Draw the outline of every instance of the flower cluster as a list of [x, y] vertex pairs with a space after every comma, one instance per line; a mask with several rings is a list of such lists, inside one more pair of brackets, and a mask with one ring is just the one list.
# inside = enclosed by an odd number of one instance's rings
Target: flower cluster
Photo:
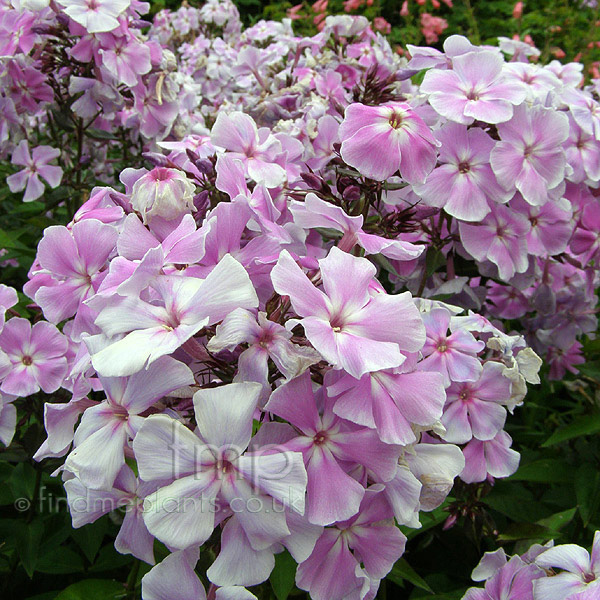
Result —
[[472, 575], [473, 581], [485, 581], [485, 588], [470, 588], [462, 600], [591, 600], [599, 596], [600, 590], [600, 531], [596, 531], [591, 554], [583, 548], [574, 544], [567, 544], [555, 546], [550, 542], [544, 546], [537, 544], [531, 547], [525, 554], [507, 557], [503, 549], [486, 553]]
[[[406, 537], [397, 526], [420, 527], [419, 514], [441, 506], [458, 475], [466, 484], [510, 476], [520, 461], [504, 428], [506, 418], [525, 398], [528, 383], [537, 383], [542, 353], [556, 377], [580, 362], [578, 337], [596, 329], [595, 294], [600, 247], [596, 190], [600, 177], [599, 107], [592, 90], [580, 88], [581, 65], [532, 65], [514, 43], [510, 62], [499, 48], [474, 46], [459, 35], [447, 39], [443, 51], [412, 47], [410, 63], [361, 17], [326, 17], [318, 35], [299, 39], [288, 22], [260, 22], [243, 31], [232, 2], [212, 0], [200, 7], [160, 12], [146, 36], [140, 33], [143, 2], [61, 0], [56, 6], [3, 7], [5, 32], [23, 31], [10, 47], [5, 77], [21, 66], [28, 84], [3, 85], [4, 112], [5, 150], [22, 169], [9, 177], [10, 188], [33, 200], [66, 176], [74, 190], [82, 190], [81, 164], [100, 172], [117, 152], [131, 161], [115, 185], [97, 185], [67, 223], [46, 228], [24, 290], [43, 319], [8, 318], [0, 334], [0, 440], [9, 444], [16, 421], [14, 398], [62, 389], [69, 401], [45, 403], [46, 438], [35, 459], [64, 457], [63, 477], [75, 528], [91, 522], [114, 508], [126, 508], [115, 548], [154, 565], [153, 539], [162, 541], [172, 553], [144, 577], [143, 598], [203, 598], [204, 590], [194, 570], [201, 547], [217, 554], [206, 574], [218, 599], [254, 597], [243, 588], [265, 582], [284, 549], [298, 562], [296, 585], [317, 600], [370, 599], [404, 550]], [[49, 165], [61, 154], [60, 118], [79, 138], [77, 165]], [[3, 289], [0, 303], [7, 311], [18, 302], [14, 290]], [[35, 136], [56, 142], [29, 150]], [[410, 78], [427, 68], [419, 86]]]

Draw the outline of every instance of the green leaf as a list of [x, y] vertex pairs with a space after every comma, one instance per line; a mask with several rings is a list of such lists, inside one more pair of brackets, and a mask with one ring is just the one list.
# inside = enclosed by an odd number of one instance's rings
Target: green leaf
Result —
[[521, 466], [515, 474], [510, 477], [510, 481], [526, 481], [550, 483], [562, 483], [571, 482], [574, 475], [572, 467], [564, 461], [556, 459], [542, 459], [525, 465]]
[[101, 546], [107, 529], [107, 520], [103, 518], [95, 522], [73, 531], [71, 536], [84, 553], [89, 562], [93, 562]]
[[16, 547], [23, 567], [29, 577], [31, 578], [36, 569], [40, 544], [44, 531], [43, 523], [38, 518], [30, 523], [21, 522], [15, 522], [16, 530]]
[[[578, 369], [585, 375], [592, 378], [600, 381], [600, 361], [592, 361], [578, 366]], [[600, 340], [595, 340], [593, 341], [600, 344]], [[587, 343], [586, 348], [587, 350]]]
[[116, 581], [111, 580], [89, 579], [71, 585], [57, 595], [54, 600], [115, 600], [123, 597], [124, 585]]
[[600, 473], [596, 467], [589, 463], [584, 463], [577, 471], [575, 478], [575, 489], [579, 510], [584, 526], [588, 526], [596, 513], [600, 504]]
[[578, 509], [575, 507], [552, 515], [543, 519], [539, 520], [537, 523], [548, 528], [553, 531], [559, 531], [565, 526], [572, 521]]
[[297, 565], [291, 555], [285, 551], [275, 556], [275, 566], [271, 574], [269, 579], [277, 600], [286, 600], [294, 586]]
[[532, 523], [513, 523], [503, 533], [498, 536], [498, 541], [513, 541], [526, 539], [527, 540], [545, 540], [543, 541], [553, 538], [552, 531], [543, 525]]
[[14, 499], [24, 498], [32, 501], [35, 491], [36, 471], [29, 463], [20, 463], [15, 468], [11, 476], [8, 481]]
[[66, 547], [57, 547], [51, 552], [39, 559], [36, 566], [36, 571], [48, 574], [67, 574], [83, 572], [84, 568], [83, 560], [80, 555]]
[[387, 576], [390, 580], [398, 585], [402, 585], [403, 580], [410, 582], [415, 586], [426, 591], [433, 593], [432, 589], [422, 577], [417, 574], [415, 570], [411, 567], [405, 559], [401, 558], [394, 565], [391, 571]]
[[431, 247], [427, 250], [426, 257], [426, 271], [428, 276], [429, 276], [436, 272], [439, 267], [445, 264], [446, 260], [445, 255], [439, 250]]
[[106, 545], [101, 549], [95, 562], [89, 570], [89, 572], [96, 573], [116, 569], [128, 564], [131, 564], [134, 560], [131, 555], [124, 555], [117, 553], [112, 543]]
[[85, 131], [85, 135], [95, 140], [116, 140], [114, 133], [109, 132], [102, 130], [94, 128], [89, 128]]
[[542, 445], [542, 447], [547, 447], [572, 439], [583, 436], [597, 434], [600, 430], [600, 414], [584, 415], [576, 419], [568, 425], [554, 432]]

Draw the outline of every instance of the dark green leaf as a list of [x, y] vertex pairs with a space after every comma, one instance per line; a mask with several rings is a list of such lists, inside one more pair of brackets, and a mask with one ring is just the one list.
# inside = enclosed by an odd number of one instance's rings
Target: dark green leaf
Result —
[[93, 562], [100, 548], [107, 529], [107, 521], [104, 517], [93, 523], [85, 526], [79, 529], [74, 530], [71, 535], [77, 544], [82, 550], [91, 564]]
[[417, 574], [415, 570], [411, 567], [405, 559], [402, 558], [396, 562], [387, 577], [393, 582], [401, 586], [404, 579], [417, 587], [426, 591], [433, 593], [432, 589], [422, 577]]
[[58, 547], [38, 560], [36, 567], [36, 571], [48, 574], [68, 574], [82, 572], [84, 568], [83, 560], [79, 554], [65, 547]]
[[73, 584], [61, 592], [56, 596], [55, 600], [115, 600], [123, 597], [124, 588], [124, 584], [111, 580], [89, 579]]
[[559, 512], [538, 521], [538, 525], [539, 524], [553, 531], [559, 531], [565, 526], [572, 521], [577, 511], [577, 508], [572, 508], [567, 510]]
[[275, 566], [271, 574], [269, 579], [277, 600], [286, 600], [294, 586], [297, 564], [288, 552], [285, 551], [275, 556]]
[[583, 524], [587, 527], [597, 511], [600, 504], [600, 473], [596, 467], [589, 463], [584, 463], [577, 471], [575, 479], [575, 489], [579, 510]]
[[587, 435], [597, 434], [600, 430], [600, 414], [581, 416], [568, 425], [554, 432], [542, 445], [542, 447], [548, 447], [568, 440]]
[[509, 478], [513, 481], [526, 481], [550, 483], [562, 483], [572, 481], [574, 474], [571, 466], [562, 460], [554, 459], [542, 459], [537, 461], [521, 466], [515, 474]]

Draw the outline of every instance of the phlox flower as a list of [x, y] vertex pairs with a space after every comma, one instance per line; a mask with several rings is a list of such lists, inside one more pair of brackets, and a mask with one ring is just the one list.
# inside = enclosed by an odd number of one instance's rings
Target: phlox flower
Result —
[[320, 355], [310, 348], [294, 344], [290, 341], [292, 334], [281, 325], [267, 319], [266, 313], [260, 311], [257, 318], [249, 311], [239, 308], [231, 312], [217, 328], [216, 334], [207, 345], [207, 349], [214, 354], [225, 349], [232, 350], [245, 341], [249, 346], [238, 357], [238, 372], [233, 381], [255, 381], [267, 387], [269, 374], [268, 361], [270, 357], [287, 380], [299, 375], [311, 365], [320, 360]]
[[273, 188], [282, 184], [286, 178], [285, 170], [275, 160], [282, 152], [281, 143], [273, 136], [268, 128], [258, 128], [251, 117], [241, 112], [236, 111], [229, 114], [220, 111], [211, 132], [211, 140], [214, 145], [222, 147], [231, 153], [232, 158], [237, 158], [243, 162], [247, 175], [258, 183]]
[[560, 254], [566, 250], [573, 233], [572, 213], [569, 209], [569, 203], [564, 200], [558, 201], [549, 200], [541, 206], [534, 206], [524, 201], [518, 193], [510, 202], [511, 207], [528, 218], [531, 228], [526, 236], [528, 253], [535, 256], [545, 257]]
[[441, 373], [443, 377], [444, 385], [448, 386], [452, 382], [476, 381], [480, 375], [482, 369], [481, 364], [476, 355], [485, 348], [484, 342], [476, 340], [472, 334], [464, 329], [457, 328], [450, 335], [448, 331], [452, 314], [446, 308], [434, 308], [428, 312], [422, 314], [426, 330], [426, 340], [422, 352], [425, 358], [420, 364], [420, 369]]
[[119, 531], [114, 542], [115, 549], [122, 554], [131, 554], [137, 558], [149, 564], [155, 564], [153, 548], [154, 538], [148, 531], [143, 520], [142, 506], [144, 497], [149, 493], [155, 490], [156, 485], [139, 481], [128, 466], [124, 465], [119, 472], [113, 484], [107, 489], [98, 490], [88, 488], [76, 477], [67, 480], [64, 485], [71, 514], [72, 526], [76, 529], [96, 521], [102, 516], [119, 508], [125, 508], [125, 514]]
[[334, 398], [333, 412], [340, 417], [375, 430], [382, 441], [388, 444], [399, 444], [404, 445], [418, 441], [412, 425], [431, 426], [440, 419], [446, 396], [444, 389], [444, 377], [438, 373], [415, 370], [416, 362], [414, 355], [410, 355], [402, 366], [392, 371], [380, 371], [363, 375], [360, 381], [349, 375], [344, 375], [337, 381], [328, 386], [327, 393]]
[[112, 31], [119, 26], [119, 22], [117, 18], [130, 6], [132, 0], [57, 0], [59, 4], [63, 7], [64, 12], [76, 22], [85, 28], [88, 33], [96, 33]]
[[[349, 518], [357, 513], [365, 492], [365, 488], [345, 471], [357, 463], [371, 470], [383, 481], [391, 479], [395, 472], [399, 448], [381, 442], [375, 431], [345, 422], [332, 412], [332, 402], [325, 396], [322, 387], [316, 395], [312, 391], [310, 374], [306, 373], [280, 386], [271, 396], [264, 410], [279, 416], [300, 431], [301, 435], [286, 442], [285, 447], [291, 450], [302, 452], [308, 476], [306, 514], [310, 522], [319, 525], [326, 525]], [[324, 404], [322, 416], [318, 411], [318, 404]], [[339, 493], [342, 488], [344, 493]]]
[[320, 354], [338, 369], [343, 369], [358, 379], [365, 373], [399, 366], [404, 360], [401, 350], [416, 351], [421, 348], [425, 338], [425, 330], [420, 316], [408, 291], [395, 296], [382, 293], [369, 294], [369, 288], [376, 271], [375, 266], [366, 259], [354, 257], [334, 246], [327, 257], [319, 261], [324, 292], [315, 287], [286, 250], [282, 252], [271, 276], [275, 290], [280, 294], [289, 296], [294, 311], [303, 318], [298, 321], [303, 327], [309, 340]]
[[57, 166], [47, 164], [60, 156], [60, 150], [47, 146], [36, 146], [30, 154], [27, 140], [22, 140], [13, 152], [11, 162], [15, 165], [24, 166], [24, 169], [7, 177], [6, 181], [12, 193], [26, 190], [22, 201], [27, 202], [35, 200], [44, 194], [44, 185], [40, 179], [41, 176], [52, 188], [56, 188], [60, 183], [64, 171]]
[[374, 486], [366, 491], [357, 516], [325, 529], [318, 540], [310, 557], [299, 565], [296, 576], [296, 585], [301, 589], [308, 591], [314, 600], [344, 600], [350, 598], [363, 598], [373, 586], [373, 597], [379, 585], [379, 581], [390, 571], [393, 565], [403, 555], [406, 539], [393, 522], [393, 513], [384, 495], [378, 488]]
[[252, 435], [252, 418], [262, 388], [258, 383], [232, 383], [218, 388], [199, 390], [194, 396], [194, 408], [198, 430], [197, 436], [181, 423], [166, 415], [149, 416], [134, 439], [133, 447], [143, 481], [173, 481], [146, 498], [143, 518], [150, 532], [170, 547], [180, 549], [204, 543], [211, 535], [217, 522], [232, 513], [254, 550], [263, 551], [290, 534], [285, 515], [275, 504], [286, 506], [303, 515], [307, 478], [301, 453], [284, 450], [259, 453], [245, 453]]
[[19, 396], [28, 396], [42, 389], [46, 393], [52, 393], [60, 387], [67, 373], [67, 360], [65, 356], [68, 348], [67, 338], [53, 325], [44, 321], [39, 321], [32, 326], [28, 320], [21, 318], [11, 318], [4, 326], [0, 334], [0, 378], [2, 382], [0, 389], [3, 393]]
[[161, 398], [170, 392], [195, 382], [192, 373], [186, 365], [169, 357], [161, 357], [148, 368], [129, 377], [112, 378], [99, 376], [107, 399], [85, 410], [74, 437], [74, 448], [67, 458], [65, 468], [75, 474], [88, 489], [111, 489], [120, 470], [125, 463], [124, 449], [129, 440], [133, 439], [145, 419], [139, 415], [150, 408]]
[[463, 449], [465, 460], [464, 470], [460, 474], [460, 478], [467, 483], [481, 482], [490, 477], [495, 478], [503, 478], [512, 475], [518, 469], [520, 458], [519, 453], [511, 449], [512, 439], [506, 431], [500, 431], [493, 439], [486, 441], [472, 439]]
[[518, 273], [525, 272], [528, 266], [526, 236], [530, 229], [530, 223], [526, 217], [502, 205], [495, 205], [481, 223], [475, 224], [459, 223], [461, 241], [466, 251], [478, 261], [489, 260], [497, 266], [501, 278], [506, 281]]
[[522, 84], [526, 91], [527, 101], [532, 102], [536, 100], [544, 102], [550, 92], [561, 90], [562, 84], [556, 75], [551, 71], [540, 66], [524, 62], [510, 62], [504, 68], [504, 72], [507, 80], [513, 84]]
[[8, 394], [0, 394], [0, 440], [6, 448], [9, 446], [13, 438], [16, 429], [17, 419], [17, 410], [13, 403], [16, 397]]
[[[484, 588], [470, 588], [465, 595], [462, 600], [534, 600], [532, 582], [546, 577], [543, 570], [535, 565], [526, 563], [520, 556], [513, 556], [509, 561], [502, 565], [498, 564], [499, 568], [487, 580]], [[483, 567], [489, 569], [494, 567], [490, 564]], [[503, 563], [507, 559], [503, 557]], [[473, 577], [477, 576], [474, 571]]]
[[490, 123], [500, 123], [510, 120], [513, 114], [513, 106], [524, 102], [526, 92], [522, 84], [508, 81], [503, 74], [504, 61], [499, 53], [494, 51], [478, 51], [455, 56], [452, 61], [452, 70], [444, 70], [432, 69], [427, 72], [420, 88], [421, 91], [429, 95], [429, 102], [438, 113], [449, 120], [464, 124], [471, 124], [475, 119]]
[[38, 260], [41, 268], [24, 287], [25, 292], [35, 299], [49, 321], [57, 323], [74, 315], [78, 310], [82, 302], [93, 295], [106, 273], [103, 269], [109, 257], [114, 251], [118, 234], [116, 228], [94, 219], [86, 219], [73, 225], [70, 230], [62, 226], [51, 226], [46, 229], [38, 248]]
[[363, 215], [349, 216], [342, 208], [321, 200], [315, 193], [307, 193], [304, 202], [293, 201], [288, 208], [293, 216], [296, 224], [304, 229], [323, 228], [332, 229], [342, 232], [343, 236], [337, 246], [349, 252], [357, 244], [362, 247], [367, 255], [380, 253], [394, 260], [412, 260], [419, 257], [424, 250], [424, 246], [419, 246], [397, 239], [389, 239], [364, 232], [362, 228], [364, 220]]
[[579, 126], [570, 114], [569, 119], [570, 127], [569, 136], [564, 145], [566, 153], [567, 162], [574, 172], [568, 176], [569, 180], [579, 184], [587, 179], [597, 182], [600, 178], [600, 141], [592, 134], [585, 131]]
[[341, 142], [341, 155], [345, 162], [369, 178], [381, 181], [391, 176], [399, 169], [403, 178], [410, 183], [419, 183], [424, 181], [427, 175], [435, 167], [437, 142], [429, 128], [407, 103], [392, 102], [376, 106], [368, 106], [358, 103], [352, 104], [346, 108], [344, 120], [339, 128], [339, 135]]
[[436, 137], [441, 143], [439, 162], [442, 164], [429, 174], [425, 183], [414, 186], [415, 192], [429, 205], [443, 208], [449, 214], [463, 221], [479, 221], [489, 213], [488, 199], [494, 202], [506, 202], [510, 197], [510, 192], [506, 192], [497, 182], [489, 163], [490, 153], [496, 143], [482, 130], [477, 128], [467, 130], [465, 126], [454, 123], [448, 123], [436, 132]]
[[137, 84], [140, 76], [148, 73], [151, 69], [151, 54], [149, 46], [141, 42], [132, 36], [123, 36], [115, 39], [111, 44], [106, 47], [99, 50], [99, 53], [102, 58], [102, 65], [115, 77], [117, 81], [127, 86], [133, 86]]
[[545, 551], [535, 559], [535, 564], [545, 569], [562, 569], [563, 571], [553, 576], [536, 580], [534, 584], [534, 600], [592, 600], [600, 595], [600, 531], [595, 532], [591, 555], [583, 548], [574, 544], [565, 544], [556, 546]]
[[510, 400], [511, 394], [511, 382], [504, 374], [505, 367], [501, 363], [493, 362], [486, 362], [479, 378], [476, 382], [453, 383], [447, 390], [447, 401], [441, 421], [447, 431], [441, 436], [446, 441], [459, 444], [466, 443], [474, 437], [480, 440], [489, 440], [495, 437], [504, 425], [506, 418], [506, 410], [502, 405]]
[[[95, 302], [101, 306], [95, 322], [106, 336], [114, 338], [113, 342], [97, 352], [93, 339], [87, 338], [94, 368], [104, 376], [126, 376], [141, 370], [162, 356], [172, 353], [203, 327], [220, 321], [235, 308], [255, 308], [258, 303], [256, 293], [244, 268], [231, 255], [226, 255], [205, 279], [179, 276], [163, 276], [155, 280], [152, 285], [163, 305], [152, 304], [134, 296], [100, 299]], [[122, 334], [127, 334], [120, 339], [115, 339]]]
[[195, 186], [180, 170], [161, 167], [157, 167], [143, 175], [134, 183], [131, 193], [131, 204], [134, 209], [141, 214], [143, 223], [146, 224], [157, 217], [172, 221], [194, 210], [193, 199], [195, 191]]
[[497, 129], [501, 139], [492, 150], [490, 157], [491, 165], [499, 183], [507, 190], [517, 189], [526, 201], [533, 205], [542, 205], [548, 200], [548, 191], [558, 186], [564, 178], [566, 161], [564, 151], [561, 146], [569, 137], [569, 123], [566, 115], [539, 105], [529, 107], [522, 105], [515, 109], [514, 117], [508, 122], [500, 124]]

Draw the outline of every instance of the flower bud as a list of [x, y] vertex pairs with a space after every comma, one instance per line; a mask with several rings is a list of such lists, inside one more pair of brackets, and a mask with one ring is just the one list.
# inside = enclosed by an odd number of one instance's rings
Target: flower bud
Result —
[[131, 195], [131, 204], [134, 209], [141, 214], [143, 222], [147, 224], [155, 217], [160, 217], [170, 221], [194, 210], [193, 202], [195, 189], [194, 184], [190, 181], [179, 170], [162, 167], [156, 167], [144, 175], [134, 183]]

